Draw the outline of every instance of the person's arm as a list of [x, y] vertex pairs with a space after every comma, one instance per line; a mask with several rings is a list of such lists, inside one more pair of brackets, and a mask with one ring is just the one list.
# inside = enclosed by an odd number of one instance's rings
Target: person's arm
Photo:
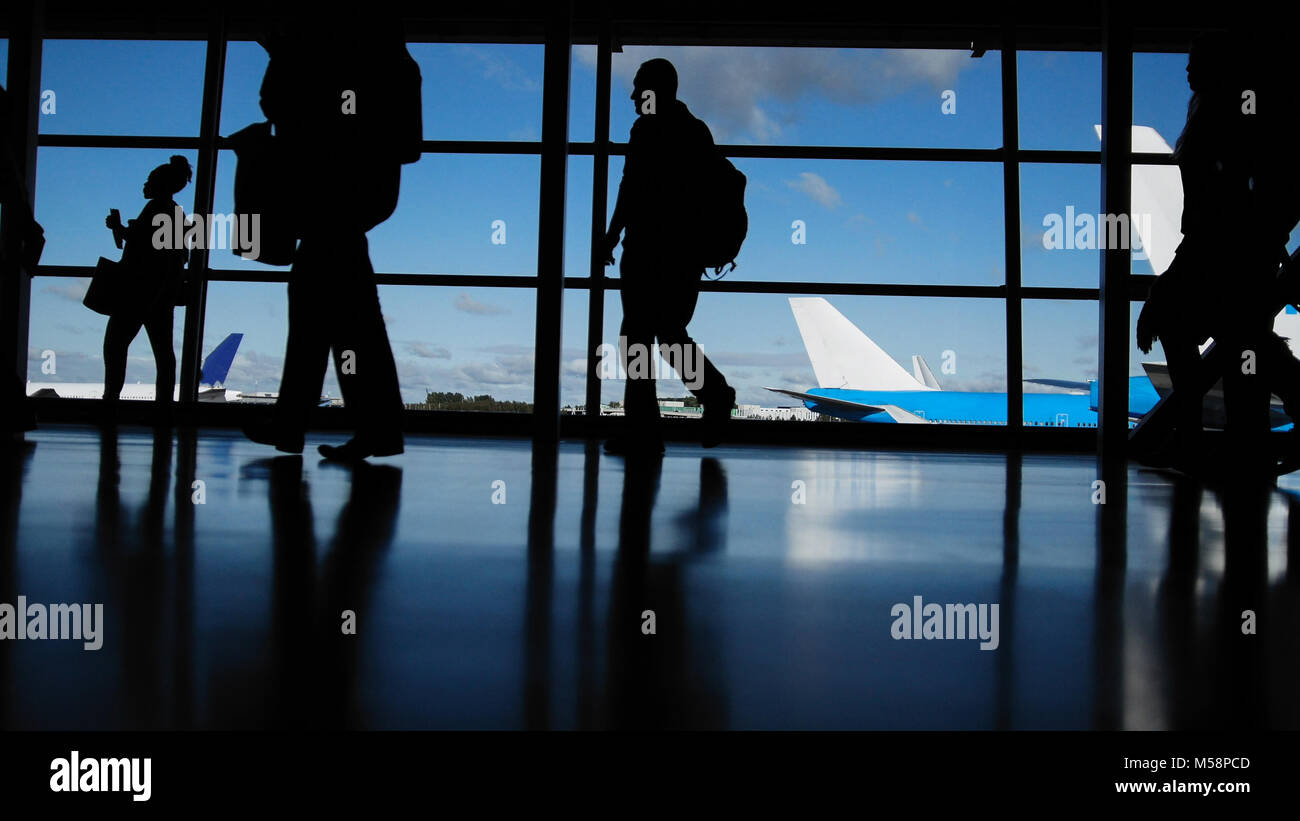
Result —
[[605, 239], [606, 264], [611, 266], [614, 262], [613, 253], [625, 228], [630, 201], [636, 194], [636, 182], [641, 164], [640, 155], [641, 140], [639, 136], [639, 119], [633, 126], [630, 133], [627, 153], [625, 157], [623, 172], [613, 212]]

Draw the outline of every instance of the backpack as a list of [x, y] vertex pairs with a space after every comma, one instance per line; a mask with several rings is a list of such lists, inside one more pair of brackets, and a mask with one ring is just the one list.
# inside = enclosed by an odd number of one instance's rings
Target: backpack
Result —
[[748, 219], [744, 201], [747, 178], [715, 147], [709, 170], [701, 196], [701, 203], [706, 205], [708, 217], [701, 223], [706, 229], [698, 239], [697, 257], [706, 269], [713, 268], [715, 276], [709, 279], [720, 279], [737, 266], [735, 260], [747, 235]]

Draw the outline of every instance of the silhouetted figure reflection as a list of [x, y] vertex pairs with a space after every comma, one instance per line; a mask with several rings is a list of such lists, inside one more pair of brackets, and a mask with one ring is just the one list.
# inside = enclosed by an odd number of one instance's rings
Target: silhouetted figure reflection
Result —
[[273, 660], [269, 717], [271, 726], [301, 728], [312, 726], [316, 718], [315, 694], [319, 685], [315, 677], [316, 632], [319, 627], [316, 617], [316, 542], [309, 484], [304, 480], [302, 458], [282, 456], [254, 461], [244, 466], [242, 472], [249, 476], [265, 476], [269, 482], [268, 495], [272, 544], [272, 565], [269, 652]]
[[[322, 561], [318, 629], [322, 668], [313, 686], [318, 694], [320, 723], [344, 729], [359, 729], [366, 723], [358, 705], [357, 692], [361, 670], [359, 662], [364, 646], [372, 641], [386, 642], [384, 631], [376, 629], [381, 617], [370, 605], [378, 579], [380, 564], [392, 542], [400, 509], [402, 470], [397, 466], [360, 463], [349, 467], [349, 496], [338, 516], [335, 533]], [[364, 619], [370, 630], [354, 626], [345, 634], [344, 611], [352, 611], [359, 625]]]
[[[19, 447], [0, 449], [0, 468], [3, 472], [4, 494], [0, 504], [0, 601], [14, 602], [20, 590], [17, 569], [17, 555], [20, 511], [22, 507], [23, 489], [31, 459], [36, 450], [36, 443], [25, 442]], [[0, 642], [0, 692], [15, 692], [11, 658], [15, 641]], [[9, 728], [16, 726], [13, 716], [9, 714], [12, 699], [0, 697], [0, 725]]]
[[[680, 548], [652, 558], [650, 522], [661, 477], [661, 460], [629, 460], [625, 472], [619, 524], [619, 546], [612, 573], [609, 610], [607, 727], [621, 729], [722, 729], [728, 725], [728, 709], [720, 651], [710, 616], [716, 612], [715, 602], [688, 603], [686, 573], [690, 562], [713, 551], [725, 550], [726, 476], [718, 460], [706, 459], [701, 463], [699, 508], [676, 518]], [[652, 612], [654, 633], [647, 632]]]
[[1195, 725], [1205, 706], [1195, 694], [1201, 690], [1204, 672], [1198, 665], [1199, 647], [1197, 621], [1197, 580], [1200, 569], [1200, 516], [1203, 492], [1201, 485], [1189, 478], [1179, 476], [1173, 483], [1169, 520], [1167, 569], [1156, 590], [1155, 603], [1156, 632], [1155, 645], [1161, 649], [1158, 674], [1166, 729], [1187, 729]]
[[271, 58], [261, 89], [261, 106], [294, 163], [295, 200], [301, 204], [296, 233], [300, 240], [288, 279], [289, 326], [282, 380], [272, 424], [245, 429], [251, 439], [291, 453], [301, 453], [310, 410], [318, 405], [331, 350], [344, 402], [356, 432], [344, 446], [319, 446], [324, 457], [346, 461], [402, 453], [401, 415], [403, 408], [398, 379], [368, 252], [366, 232], [387, 219], [397, 206], [401, 164], [417, 161], [422, 140], [418, 67], [407, 51], [398, 22], [363, 14], [337, 16], [333, 13], [295, 19], [291, 30], [266, 42]]
[[[117, 720], [124, 729], [153, 729], [169, 726], [175, 713], [173, 684], [165, 660], [177, 645], [170, 606], [173, 594], [168, 573], [170, 566], [166, 522], [172, 479], [173, 443], [170, 429], [155, 428], [151, 441], [147, 491], [137, 515], [133, 517], [122, 501], [123, 468], [120, 452], [121, 444], [116, 428], [106, 427], [100, 431], [100, 457], [93, 529], [99, 568], [108, 590], [104, 615], [106, 624], [116, 625], [104, 641], [104, 651], [120, 658], [124, 707]], [[128, 437], [126, 447], [136, 449], [139, 439]]]
[[[103, 346], [105, 374], [104, 420], [113, 422], [125, 379], [129, 346], [143, 326], [148, 336], [157, 368], [155, 402], [161, 413], [160, 420], [167, 421], [173, 401], [176, 363], [173, 348], [174, 308], [181, 295], [183, 270], [188, 258], [188, 250], [183, 240], [186, 222], [183, 210], [172, 198], [192, 180], [192, 170], [185, 156], [173, 155], [168, 163], [156, 167], [148, 176], [142, 190], [147, 202], [138, 217], [124, 225], [115, 209], [104, 221], [118, 243], [125, 243], [121, 262], [125, 272], [116, 308], [107, 321]], [[166, 241], [154, 242], [159, 236], [166, 236]]]
[[704, 265], [692, 263], [681, 239], [683, 207], [693, 198], [709, 195], [700, 189], [709, 157], [716, 151], [710, 131], [677, 97], [677, 74], [669, 60], [655, 59], [643, 63], [635, 76], [631, 98], [639, 116], [631, 130], [618, 198], [606, 237], [606, 264], [614, 264], [613, 251], [623, 233], [620, 293], [624, 316], [620, 329], [620, 352], [626, 373], [624, 434], [606, 442], [607, 453], [652, 456], [663, 453], [656, 389], [650, 366], [657, 358], [656, 339], [670, 364], [704, 406], [705, 446], [717, 444], [735, 402], [735, 392], [687, 333], [698, 299]]
[[360, 628], [361, 623], [377, 625], [378, 617], [369, 606], [381, 559], [392, 542], [399, 510], [402, 475], [401, 468], [360, 463], [348, 467], [348, 496], [339, 513], [333, 536], [321, 555], [318, 573], [317, 544], [309, 483], [304, 480], [301, 458], [283, 456], [255, 461], [243, 466], [244, 475], [267, 478], [273, 552], [272, 595], [269, 656], [272, 660], [269, 722], [275, 726], [301, 728], [358, 728], [365, 723], [357, 702], [358, 657], [366, 641], [383, 641], [383, 630]]

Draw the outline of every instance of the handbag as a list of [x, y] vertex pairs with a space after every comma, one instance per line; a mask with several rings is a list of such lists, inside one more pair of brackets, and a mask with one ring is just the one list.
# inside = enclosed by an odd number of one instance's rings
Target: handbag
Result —
[[[256, 221], [259, 240], [256, 261], [272, 265], [291, 265], [296, 246], [297, 236], [292, 198], [296, 187], [292, 169], [296, 166], [286, 154], [282, 141], [271, 133], [270, 121], [253, 124], [231, 135], [229, 139], [236, 156], [234, 187], [234, 211], [239, 224], [252, 226]], [[247, 246], [239, 247], [241, 243], [232, 243], [231, 252], [246, 258]]]
[[94, 275], [83, 299], [83, 305], [96, 313], [110, 316], [117, 310], [123, 294], [124, 278], [127, 270], [120, 263], [100, 256], [97, 262]]

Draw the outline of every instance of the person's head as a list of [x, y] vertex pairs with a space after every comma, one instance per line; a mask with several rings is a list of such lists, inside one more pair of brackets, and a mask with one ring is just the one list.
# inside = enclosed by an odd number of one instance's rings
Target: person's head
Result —
[[168, 163], [158, 166], [150, 172], [143, 188], [143, 193], [145, 197], [150, 199], [169, 198], [183, 189], [192, 180], [192, 170], [189, 162], [183, 155], [173, 155]]
[[656, 107], [676, 99], [678, 80], [676, 71], [671, 62], [662, 58], [655, 58], [642, 63], [634, 77], [631, 98], [638, 113], [642, 111], [643, 95], [646, 90], [654, 92]]
[[1193, 93], [1204, 94], [1232, 87], [1236, 78], [1241, 72], [1241, 62], [1244, 56], [1235, 36], [1224, 32], [1210, 32], [1197, 37], [1189, 51], [1187, 70], [1189, 88]]

